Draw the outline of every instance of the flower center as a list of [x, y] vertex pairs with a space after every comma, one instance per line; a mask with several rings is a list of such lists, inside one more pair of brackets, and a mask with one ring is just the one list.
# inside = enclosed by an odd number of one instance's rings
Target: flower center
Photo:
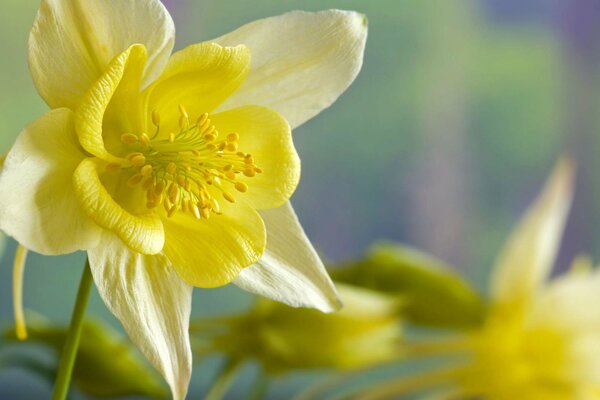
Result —
[[241, 175], [250, 178], [263, 171], [255, 164], [253, 156], [238, 150], [239, 133], [229, 133], [223, 139], [205, 112], [191, 125], [187, 110], [180, 104], [179, 132], [159, 136], [161, 126], [159, 113], [155, 111], [152, 115], [152, 121], [157, 130], [151, 138], [145, 133], [138, 135], [126, 133], [121, 136], [121, 142], [132, 150], [127, 156], [132, 174], [128, 181], [130, 187], [141, 185], [146, 192], [147, 208], [154, 209], [162, 204], [170, 219], [177, 211], [188, 212], [198, 219], [208, 219], [213, 214], [220, 215], [221, 211], [218, 196], [231, 203], [237, 202], [230, 189], [245, 193], [249, 187], [240, 180]]

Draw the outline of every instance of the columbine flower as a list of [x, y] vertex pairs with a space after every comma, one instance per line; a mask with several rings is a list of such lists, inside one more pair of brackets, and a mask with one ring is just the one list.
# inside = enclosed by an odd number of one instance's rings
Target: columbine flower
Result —
[[575, 268], [553, 280], [548, 280], [558, 250], [572, 196], [572, 165], [563, 160], [556, 168], [541, 195], [528, 211], [509, 239], [497, 262], [491, 284], [491, 302], [488, 314], [482, 327], [450, 341], [436, 343], [442, 354], [449, 345], [455, 344], [454, 350], [467, 356], [466, 364], [452, 365], [447, 370], [429, 371], [422, 375], [379, 387], [363, 398], [372, 400], [402, 394], [440, 384], [454, 384], [449, 390], [452, 398], [482, 398], [496, 400], [521, 399], [525, 400], [552, 399], [560, 400], [597, 398], [600, 393], [600, 312], [596, 306], [600, 300], [600, 271], [593, 271], [579, 261], [574, 262]]
[[464, 393], [491, 399], [582, 399], [600, 391], [600, 311], [591, 305], [598, 303], [599, 272], [578, 272], [574, 270], [547, 283], [558, 250], [572, 196], [572, 171], [568, 162], [562, 162], [551, 177], [544, 191], [511, 236], [496, 265], [491, 285], [492, 302], [487, 321], [481, 330], [471, 335], [469, 346], [473, 358], [471, 363], [459, 376], [457, 380]]
[[62, 254], [86, 249], [97, 288], [111, 311], [120, 319], [129, 335], [165, 377], [177, 399], [186, 394], [191, 366], [188, 331], [192, 286], [213, 287], [233, 282], [243, 288], [296, 306], [305, 305], [329, 311], [337, 307], [336, 293], [319, 259], [300, 226], [288, 200], [297, 185], [301, 168], [289, 132], [327, 107], [350, 85], [361, 67], [366, 35], [366, 18], [358, 13], [333, 10], [317, 13], [294, 12], [257, 21], [217, 39], [185, 48], [169, 57], [175, 40], [171, 18], [158, 0], [86, 1], [74, 0], [44, 0], [42, 4], [29, 41], [30, 68], [39, 93], [53, 110], [24, 129], [8, 156], [0, 178], [0, 227], [29, 249], [45, 254]]
[[192, 327], [191, 331], [196, 333], [199, 340], [208, 340], [207, 344], [201, 344], [198, 350], [202, 353], [213, 351], [224, 354], [231, 359], [239, 361], [257, 359], [268, 373], [283, 373], [305, 368], [332, 368], [345, 370], [369, 366], [399, 358], [401, 348], [401, 322], [399, 314], [401, 303], [399, 298], [339, 283], [337, 287], [345, 308], [333, 314], [325, 314], [309, 309], [296, 309], [265, 299], [258, 299], [254, 307], [247, 313], [230, 317], [219, 317], [213, 322], [209, 320], [198, 320]]

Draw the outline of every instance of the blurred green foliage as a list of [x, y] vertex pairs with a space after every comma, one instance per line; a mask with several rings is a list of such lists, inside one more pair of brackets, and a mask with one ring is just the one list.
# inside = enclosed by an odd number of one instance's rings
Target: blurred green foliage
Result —
[[[151, 398], [162, 399], [167, 397], [169, 393], [160, 376], [149, 366], [142, 361], [128, 340], [116, 334], [113, 330], [103, 323], [92, 320], [85, 320], [83, 327], [80, 345], [73, 373], [73, 383], [84, 393], [98, 397], [110, 397], [132, 395], [141, 395]], [[49, 324], [39, 317], [29, 318], [28, 325], [28, 341], [20, 342], [16, 337], [14, 330], [7, 331], [4, 336], [5, 342], [25, 346], [32, 342], [47, 346], [55, 351], [57, 363], [67, 332], [66, 327]], [[54, 382], [56, 372], [54, 368], [45, 367], [43, 363], [30, 356], [13, 356], [5, 367], [20, 366], [41, 375], [51, 384]]]
[[376, 245], [364, 258], [331, 269], [334, 281], [346, 283], [384, 293], [396, 295], [404, 301], [399, 311], [405, 320], [418, 325], [442, 328], [468, 328], [477, 326], [482, 322], [485, 315], [485, 304], [481, 297], [461, 278], [457, 275], [454, 269], [426, 254], [405, 246], [389, 244]]

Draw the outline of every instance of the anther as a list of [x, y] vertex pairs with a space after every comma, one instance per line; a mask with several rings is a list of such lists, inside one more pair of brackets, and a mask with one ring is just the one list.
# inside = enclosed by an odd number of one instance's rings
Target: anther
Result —
[[120, 170], [121, 169], [121, 165], [117, 163], [110, 163], [106, 165], [105, 169], [110, 172], [116, 172]]
[[122, 134], [120, 138], [122, 143], [127, 144], [134, 144], [138, 142], [138, 138], [136, 135], [129, 133], [124, 133], [126, 134]]
[[140, 174], [134, 174], [127, 182], [128, 186], [132, 187], [136, 186], [142, 182], [143, 176]]
[[231, 152], [235, 152], [236, 151], [238, 147], [237, 143], [233, 142], [228, 142], [226, 148], [227, 150]]
[[170, 143], [173, 143], [175, 140], [175, 134], [176, 133], [172, 132], [170, 134], [169, 132], [169, 137], [168, 139]]
[[179, 104], [179, 109], [181, 116], [185, 118], [185, 119], [189, 119], [189, 116], [186, 109], [185, 108], [182, 104]]
[[177, 206], [176, 205], [172, 205], [170, 209], [167, 211], [167, 215], [169, 219], [170, 218], [174, 215], [177, 210]]
[[212, 209], [217, 213], [221, 212], [220, 211], [220, 205], [218, 201], [217, 201], [214, 197], [210, 199], [210, 204]]
[[234, 184], [236, 190], [243, 193], [247, 192], [248, 188], [248, 187], [245, 183], [241, 182], [236, 182], [235, 185]]
[[140, 153], [137, 154], [131, 155], [130, 154], [129, 159], [130, 161], [133, 166], [138, 167], [142, 167], [145, 163], [146, 159], [144, 155]]
[[231, 203], [235, 203], [236, 201], [235, 197], [229, 193], [224, 191], [223, 193], [223, 197], [228, 201]]
[[198, 204], [191, 204], [191, 210], [196, 218], [196, 219], [200, 219], [201, 217], [200, 211], [197, 205]]
[[139, 138], [140, 142], [146, 146], [150, 144], [150, 140], [149, 136], [145, 133], [142, 133]]
[[168, 173], [172, 175], [177, 171], [177, 167], [175, 163], [171, 162], [167, 165], [167, 167], [166, 169]]
[[197, 122], [197, 126], [200, 126], [204, 124], [208, 119], [209, 115], [208, 113], [204, 113], [198, 118]]
[[227, 135], [227, 141], [230, 142], [234, 142], [239, 140], [239, 135], [236, 133], [231, 133]]
[[148, 177], [152, 172], [153, 166], [149, 164], [147, 164], [142, 167], [140, 171], [141, 173], [144, 177]]
[[152, 120], [153, 124], [157, 127], [159, 127], [160, 123], [160, 112], [159, 114], [158, 110], [153, 110], [152, 113]]

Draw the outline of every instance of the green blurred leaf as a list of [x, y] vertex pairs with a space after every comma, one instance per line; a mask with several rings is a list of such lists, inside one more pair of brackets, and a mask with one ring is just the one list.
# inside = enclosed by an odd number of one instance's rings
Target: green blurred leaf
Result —
[[479, 325], [483, 320], [485, 313], [485, 306], [481, 297], [462, 279], [454, 273], [450, 267], [438, 260], [414, 249], [404, 246], [392, 244], [382, 244], [373, 247], [364, 259], [349, 263], [332, 270], [331, 274], [334, 280], [382, 292], [401, 296], [405, 305], [402, 311], [404, 319], [417, 325], [458, 329], [467, 328]]
[[[165, 398], [169, 395], [159, 375], [137, 357], [133, 346], [108, 327], [97, 321], [85, 320], [83, 328], [80, 345], [73, 373], [73, 382], [81, 391], [92, 396], [107, 397], [133, 395], [140, 395], [152, 398]], [[66, 336], [67, 328], [49, 324], [38, 318], [28, 318], [28, 340], [42, 344], [54, 349], [59, 357]], [[48, 372], [35, 367], [39, 364], [25, 358], [25, 362], [19, 362], [15, 364], [31, 370], [48, 378]], [[27, 344], [17, 340], [13, 329], [4, 335], [7, 342]], [[50, 379], [54, 379], [54, 371]]]

